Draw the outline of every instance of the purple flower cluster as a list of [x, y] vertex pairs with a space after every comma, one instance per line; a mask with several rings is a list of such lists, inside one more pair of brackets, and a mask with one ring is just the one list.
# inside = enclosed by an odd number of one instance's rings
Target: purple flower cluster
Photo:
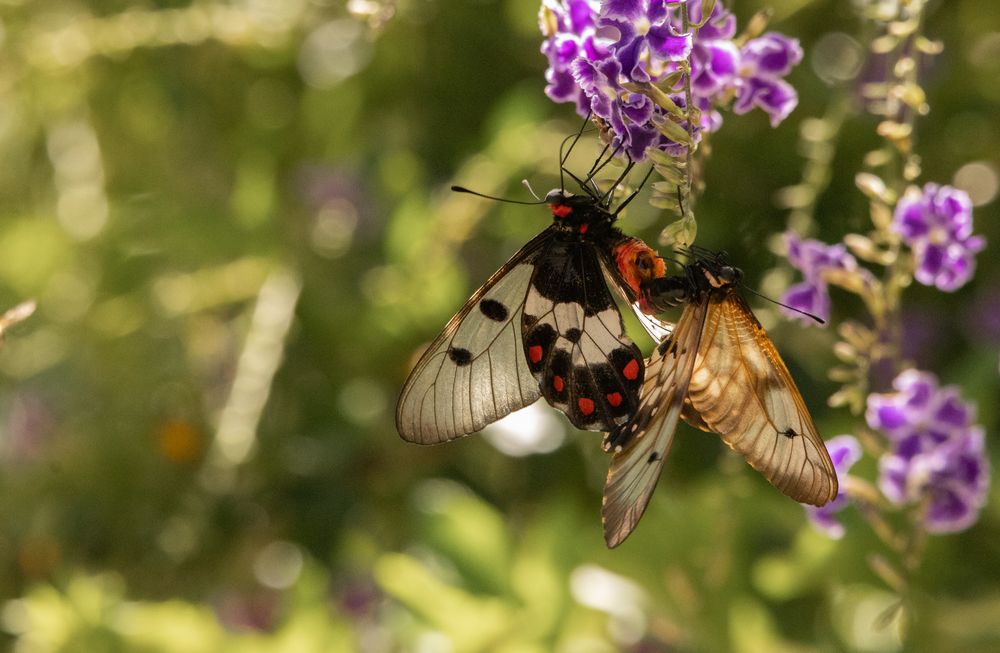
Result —
[[833, 516], [849, 504], [849, 499], [846, 493], [846, 479], [848, 471], [862, 456], [861, 448], [855, 437], [848, 435], [841, 435], [827, 441], [826, 445], [838, 477], [839, 491], [836, 499], [821, 507], [805, 506], [812, 524], [832, 538], [839, 539], [844, 536], [844, 526]]
[[929, 183], [921, 190], [912, 186], [898, 202], [894, 214], [893, 228], [913, 251], [916, 258], [915, 278], [924, 285], [933, 286], [948, 292], [954, 291], [969, 281], [975, 269], [975, 255], [985, 247], [985, 238], [972, 235], [972, 204], [966, 192], [950, 187]]
[[[847, 274], [856, 275], [862, 284], [869, 283], [874, 279], [870, 271], [858, 265], [857, 260], [849, 253], [843, 244], [828, 245], [818, 240], [803, 240], [793, 232], [785, 232], [788, 261], [803, 273], [804, 281], [790, 287], [784, 294], [781, 301], [793, 309], [813, 314], [825, 320], [829, 320], [830, 310], [830, 298], [828, 290], [829, 278], [835, 274]], [[816, 324], [813, 320], [793, 310], [782, 308], [787, 317], [798, 319], [808, 325]]]
[[578, 59], [591, 61], [604, 59], [609, 53], [609, 39], [597, 37], [597, 14], [599, 7], [597, 0], [543, 0], [539, 13], [540, 26], [546, 37], [540, 50], [547, 56], [549, 64], [545, 74], [547, 84], [546, 93], [550, 98], [558, 102], [576, 101], [578, 114], [586, 115], [590, 109], [590, 100], [575, 80], [571, 65]]
[[940, 387], [935, 376], [928, 372], [907, 369], [892, 382], [896, 392], [888, 394], [873, 394], [869, 397], [866, 417], [870, 426], [885, 433], [893, 448], [880, 462], [879, 487], [886, 497], [898, 504], [926, 502], [925, 525], [929, 532], [939, 533], [961, 531], [975, 523], [989, 489], [989, 465], [985, 454], [983, 428], [973, 424], [975, 408], [961, 399], [955, 386]]
[[756, 106], [768, 113], [773, 127], [778, 125], [797, 106], [798, 98], [794, 88], [783, 79], [802, 59], [803, 53], [798, 41], [776, 33], [766, 33], [760, 37], [747, 42], [740, 51], [742, 70], [739, 91], [733, 109], [738, 114], [746, 113]]
[[707, 18], [702, 13], [702, 0], [686, 0], [692, 33], [684, 33], [679, 0], [542, 0], [539, 22], [545, 39], [541, 49], [548, 59], [546, 94], [556, 102], [575, 102], [580, 115], [594, 114], [610, 125], [615, 147], [619, 147], [634, 160], [643, 160], [647, 146], [674, 152], [681, 146], [665, 134], [664, 121], [673, 120], [688, 129], [676, 110], [687, 105], [680, 83], [665, 89], [661, 83], [681, 68], [679, 62], [690, 59], [692, 101], [701, 113], [700, 123], [690, 128], [696, 140], [702, 130], [716, 131], [723, 121], [715, 107], [726, 105], [735, 98], [734, 112], [745, 113], [757, 106], [769, 114], [773, 126], [781, 122], [797, 104], [797, 93], [783, 78], [803, 57], [798, 41], [776, 33], [767, 33], [738, 46], [735, 41], [736, 18], [718, 1]]

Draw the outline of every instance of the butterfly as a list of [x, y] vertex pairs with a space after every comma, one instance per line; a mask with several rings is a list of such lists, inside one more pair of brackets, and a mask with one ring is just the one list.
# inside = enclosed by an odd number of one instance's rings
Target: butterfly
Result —
[[[641, 240], [625, 236], [614, 224], [618, 215], [634, 194], [610, 212], [611, 191], [603, 194], [581, 182], [585, 195], [574, 195], [562, 190], [553, 190], [544, 198], [554, 221], [518, 251], [476, 291], [422, 355], [404, 385], [396, 408], [396, 425], [402, 439], [419, 444], [439, 444], [472, 433], [542, 397], [582, 430], [607, 431], [626, 422], [637, 409], [644, 373], [642, 353], [627, 335], [607, 278], [639, 315], [654, 311], [638, 293], [642, 284], [665, 273], [663, 261]], [[656, 329], [656, 319], [647, 317], [643, 324]]]
[[796, 501], [821, 506], [837, 497], [838, 479], [827, 449], [788, 370], [765, 331], [738, 291], [743, 272], [729, 264], [724, 253], [714, 254], [697, 247], [684, 275], [664, 276], [648, 280], [640, 290], [649, 306], [663, 310], [683, 304], [685, 308], [671, 335], [663, 339], [646, 362], [646, 374], [639, 407], [630, 421], [611, 430], [605, 437], [602, 448], [614, 454], [606, 481], [602, 514], [607, 546], [616, 547], [634, 530], [650, 499], [680, 418], [699, 429], [719, 434], [725, 443], [738, 452], [774, 486]]

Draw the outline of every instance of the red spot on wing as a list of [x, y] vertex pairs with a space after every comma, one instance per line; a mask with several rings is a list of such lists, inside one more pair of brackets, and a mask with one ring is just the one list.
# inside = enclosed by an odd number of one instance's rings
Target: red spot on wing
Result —
[[540, 362], [543, 356], [543, 350], [542, 346], [538, 345], [534, 345], [530, 347], [528, 352], [530, 361], [536, 364]]
[[578, 399], [578, 404], [579, 408], [583, 415], [588, 416], [594, 412], [595, 406], [594, 401], [586, 397]]
[[639, 367], [638, 363], [636, 359], [632, 359], [623, 369], [622, 372], [626, 379], [631, 380], [637, 379], [639, 371]]
[[607, 395], [607, 399], [609, 403], [612, 407], [618, 407], [622, 403], [623, 399], [622, 394], [615, 392]]
[[564, 218], [572, 212], [572, 207], [568, 205], [562, 204], [551, 204], [549, 205], [554, 216], [558, 218]]
[[583, 223], [579, 228], [579, 233], [584, 235], [587, 231], [589, 227], [589, 223]]
[[564, 381], [561, 376], [556, 375], [553, 379], [553, 386], [557, 393], [561, 393], [565, 386]]

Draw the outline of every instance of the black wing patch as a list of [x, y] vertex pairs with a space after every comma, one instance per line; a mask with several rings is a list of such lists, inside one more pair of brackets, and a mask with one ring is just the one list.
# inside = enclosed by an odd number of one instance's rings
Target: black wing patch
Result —
[[529, 288], [522, 319], [524, 354], [546, 400], [552, 405], [565, 413], [576, 427], [587, 430], [608, 430], [628, 420], [638, 406], [638, 397], [643, 378], [642, 354], [625, 333], [624, 324], [607, 285], [602, 261], [594, 244], [555, 241], [539, 259]]

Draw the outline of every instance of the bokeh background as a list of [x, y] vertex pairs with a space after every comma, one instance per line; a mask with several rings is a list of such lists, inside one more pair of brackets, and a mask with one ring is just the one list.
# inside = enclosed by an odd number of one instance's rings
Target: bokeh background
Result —
[[[912, 591], [905, 625], [886, 612], [897, 600], [867, 563], [885, 548], [853, 510], [846, 511], [847, 537], [833, 542], [809, 527], [803, 512], [712, 438], [683, 425], [656, 495], [635, 536], [614, 552], [603, 546], [598, 509], [607, 462], [595, 433], [578, 433], [550, 409], [528, 410], [486, 434], [432, 449], [405, 445], [393, 429], [394, 400], [414, 357], [479, 283], [547, 222], [546, 211], [451, 194], [449, 183], [524, 200], [523, 178], [541, 193], [557, 184], [557, 144], [580, 125], [571, 108], [545, 99], [535, 0], [121, 0], [0, 0], [0, 308], [36, 298], [37, 314], [7, 332], [0, 363], [0, 643], [16, 651], [411, 651], [420, 653], [490, 651], [983, 651], [1000, 650], [1000, 511], [995, 488], [978, 524], [959, 535], [932, 538]], [[774, 8], [773, 27], [801, 39], [807, 58], [789, 78], [801, 95], [800, 107], [775, 131], [762, 114], [731, 116], [712, 142], [698, 214], [700, 245], [730, 251], [754, 286], [777, 296], [792, 277], [770, 245], [789, 220], [780, 189], [799, 183], [808, 160], [819, 161], [818, 236], [830, 241], [867, 228], [867, 202], [853, 184], [865, 153], [879, 145], [875, 117], [859, 112], [853, 83], [869, 33], [847, 1], [741, 0], [730, 4], [742, 23], [766, 4]], [[997, 204], [1000, 115], [1000, 10], [992, 0], [937, 1], [925, 31], [946, 46], [924, 75], [931, 112], [918, 125], [925, 180], [963, 185], [974, 195], [977, 231], [1000, 245]], [[988, 247], [973, 282], [953, 295], [918, 286], [907, 290], [909, 356], [974, 399], [997, 461], [1000, 264]], [[828, 438], [858, 424], [845, 410], [828, 410], [833, 334], [782, 320], [772, 307], [755, 302]], [[639, 200], [622, 226], [652, 242], [668, 219]], [[830, 127], [819, 148], [809, 144], [809, 125]], [[835, 317], [859, 308], [837, 294]], [[869, 458], [854, 469], [872, 479], [876, 464]]]

